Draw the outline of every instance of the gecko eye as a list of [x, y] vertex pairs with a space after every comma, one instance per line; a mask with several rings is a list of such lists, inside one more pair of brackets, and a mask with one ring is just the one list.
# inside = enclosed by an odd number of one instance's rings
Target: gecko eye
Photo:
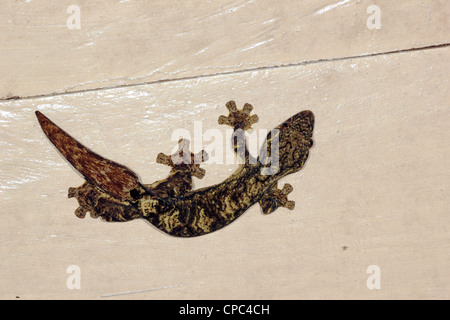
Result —
[[135, 200], [137, 200], [139, 198], [140, 194], [138, 190], [136, 189], [132, 189], [130, 192], [130, 196]]

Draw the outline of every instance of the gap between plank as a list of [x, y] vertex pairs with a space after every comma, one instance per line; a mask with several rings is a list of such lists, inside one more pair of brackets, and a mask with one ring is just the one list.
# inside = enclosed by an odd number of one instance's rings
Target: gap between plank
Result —
[[161, 290], [171, 288], [180, 287], [181, 285], [179, 284], [177, 285], [167, 286], [156, 288], [148, 289], [144, 290], [130, 291], [117, 293], [101, 295], [100, 297], [103, 298], [113, 297], [117, 296], [133, 294], [148, 292]]
[[281, 65], [265, 66], [232, 71], [221, 72], [209, 74], [183, 77], [157, 80], [139, 83], [110, 86], [88, 89], [77, 90], [62, 92], [58, 92], [47, 94], [27, 96], [24, 97], [16, 96], [0, 99], [0, 101], [17, 100], [26, 100], [40, 98], [73, 94], [92, 92], [102, 90], [106, 90], [132, 87], [162, 83], [196, 79], [226, 75], [240, 74], [241, 73], [259, 71], [301, 66], [329, 62], [335, 62], [356, 59], [360, 59], [395, 54], [442, 48], [450, 46], [450, 43], [446, 43], [442, 44], [422, 47], [395, 50], [391, 51], [361, 55], [335, 58], [331, 58], [306, 61]]

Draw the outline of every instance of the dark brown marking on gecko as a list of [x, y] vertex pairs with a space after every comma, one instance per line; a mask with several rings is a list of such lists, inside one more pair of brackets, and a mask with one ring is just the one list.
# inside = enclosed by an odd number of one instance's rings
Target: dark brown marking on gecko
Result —
[[[167, 178], [150, 184], [142, 184], [135, 173], [126, 167], [104, 158], [90, 150], [74, 139], [37, 110], [36, 115], [44, 132], [59, 151], [87, 180], [84, 184], [76, 188], [69, 188], [69, 198], [75, 197], [80, 205], [74, 213], [81, 219], [89, 212], [92, 218], [100, 217], [106, 221], [127, 221], [140, 218], [146, 219], [159, 229], [173, 236], [184, 237], [200, 236], [222, 228], [234, 221], [255, 203], [259, 203], [265, 215], [271, 213], [279, 207], [283, 207], [293, 210], [295, 202], [288, 200], [287, 196], [292, 190], [292, 186], [286, 183], [280, 191], [278, 187], [278, 180], [301, 169], [308, 157], [309, 151], [313, 144], [314, 114], [310, 111], [302, 111], [282, 123], [268, 134], [258, 157], [252, 159], [242, 134], [258, 121], [258, 117], [250, 114], [253, 108], [249, 103], [245, 104], [242, 110], [238, 110], [233, 100], [226, 104], [230, 115], [219, 117], [219, 123], [231, 126], [236, 134], [232, 140], [234, 150], [244, 161], [235, 172], [221, 183], [193, 191], [192, 177], [202, 178], [206, 171], [200, 167], [200, 163], [208, 159], [205, 151], [195, 154], [189, 152], [189, 141], [182, 138], [179, 142], [179, 151], [170, 156], [160, 153], [156, 162], [170, 166], [171, 170]], [[269, 159], [273, 150], [278, 150], [278, 166], [272, 167]]]

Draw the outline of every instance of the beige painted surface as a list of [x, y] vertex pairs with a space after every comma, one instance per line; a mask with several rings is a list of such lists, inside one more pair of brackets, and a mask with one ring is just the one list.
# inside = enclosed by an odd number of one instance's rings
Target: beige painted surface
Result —
[[[98, 17], [94, 24], [101, 30], [112, 29], [93, 39], [68, 39], [50, 27], [48, 31], [68, 49], [92, 40], [96, 57], [88, 55], [84, 46], [66, 66], [81, 65], [68, 78], [64, 70], [52, 67], [65, 65], [66, 59], [58, 54], [50, 58], [50, 47], [41, 57], [42, 63], [20, 67], [23, 82], [11, 83], [8, 91], [22, 95], [35, 95], [109, 85], [136, 83], [187, 76], [194, 78], [156, 83], [26, 99], [0, 101], [1, 141], [0, 176], [0, 298], [115, 299], [345, 299], [450, 298], [450, 169], [448, 165], [450, 132], [449, 80], [450, 50], [448, 46], [417, 51], [381, 54], [385, 51], [446, 43], [448, 24], [448, 7], [427, 3], [429, 21], [406, 39], [388, 25], [395, 17], [384, 12], [381, 0], [383, 27], [372, 31], [372, 50], [367, 50], [368, 40], [358, 39], [355, 24], [333, 30], [341, 36], [331, 52], [325, 49], [330, 44], [316, 42], [323, 37], [320, 20], [328, 14], [326, 28], [343, 19], [350, 23], [358, 7], [362, 18], [370, 1], [314, 1], [297, 10], [309, 10], [305, 18], [317, 32], [298, 30], [305, 44], [278, 40], [289, 35], [282, 30], [296, 21], [295, 10], [283, 9], [276, 29], [264, 29], [261, 22], [270, 20], [269, 9], [248, 9], [254, 2], [228, 2], [220, 6], [212, 2], [192, 13], [201, 23], [171, 17], [153, 44], [154, 61], [144, 66], [124, 40], [139, 33], [140, 23], [180, 9], [168, 3], [159, 14], [146, 12], [141, 4], [130, 1], [123, 4], [129, 14], [141, 13], [132, 32], [116, 33], [122, 12], [106, 11], [116, 15], [116, 22], [105, 23]], [[239, 104], [252, 103], [260, 119], [254, 129], [270, 129], [300, 110], [309, 109], [316, 114], [315, 143], [305, 169], [282, 180], [295, 187], [289, 198], [297, 203], [294, 211], [280, 209], [265, 217], [256, 205], [230, 226], [206, 236], [190, 239], [178, 239], [163, 234], [144, 221], [107, 223], [89, 218], [82, 220], [75, 217], [76, 200], [67, 198], [67, 189], [82, 184], [82, 178], [56, 151], [42, 132], [34, 116], [34, 110], [40, 110], [80, 141], [102, 155], [132, 168], [146, 184], [166, 176], [168, 168], [154, 162], [159, 152], [169, 153], [175, 145], [171, 134], [178, 129], [187, 129], [195, 143], [194, 128], [227, 130], [217, 124], [218, 116], [226, 113], [225, 103], [232, 98]], [[29, 55], [34, 45], [24, 43], [33, 37], [32, 27], [17, 30], [23, 41], [8, 42], [6, 53], [18, 61]], [[196, 188], [222, 181], [237, 165], [210, 164], [203, 166], [207, 173], [203, 180], [195, 180]], [[260, 28], [232, 34], [225, 28], [238, 18], [242, 7]], [[378, 51], [376, 56], [237, 72], [231, 71], [310, 60], [340, 58]], [[68, 290], [66, 269], [72, 265], [80, 266], [81, 289]], [[366, 285], [370, 265], [380, 266], [381, 290], [369, 290]], [[244, 47], [273, 38], [276, 46], [263, 49], [255, 56], [241, 52]], [[404, 13], [402, 27], [421, 16], [408, 1], [399, 1], [410, 14]], [[214, 49], [205, 57], [192, 58], [192, 50], [202, 47], [195, 39], [213, 41], [202, 45]], [[184, 50], [168, 40], [185, 31]], [[173, 61], [165, 73], [151, 73], [166, 61]], [[94, 6], [86, 15], [98, 16], [101, 9]], [[35, 29], [44, 28], [43, 18], [35, 22]], [[44, 10], [33, 1], [21, 5], [34, 4], [34, 11]], [[194, 76], [218, 72], [232, 73], [198, 77]], [[2, 73], [2, 80], [7, 84], [10, 73]], [[211, 29], [204, 22], [216, 19]], [[98, 58], [110, 48], [109, 57]], [[426, 27], [435, 22], [433, 33]], [[211, 32], [212, 40], [205, 37], [204, 32]], [[144, 54], [149, 45], [148, 40], [142, 48]], [[308, 45], [315, 49], [310, 52], [303, 47]], [[227, 52], [213, 51], [223, 46]], [[110, 63], [113, 58], [121, 66]]]
[[[0, 98], [33, 96], [61, 92], [70, 92], [90, 89], [212, 74], [264, 67], [286, 65], [332, 58], [366, 55], [384, 52], [437, 45], [450, 42], [450, 3], [446, 0], [397, 1], [385, 0], [372, 1], [352, 0], [319, 0], [309, 1], [287, 0], [275, 4], [272, 0], [203, 1], [193, 0], [186, 1], [170, 0], [151, 1], [141, 0], [120, 1], [22, 0], [20, 1], [0, 1], [0, 75]], [[368, 18], [372, 15], [366, 12], [370, 5], [379, 5], [383, 28], [374, 31], [366, 27]], [[65, 10], [76, 3], [80, 11], [80, 29], [69, 29], [66, 24], [72, 15]]]

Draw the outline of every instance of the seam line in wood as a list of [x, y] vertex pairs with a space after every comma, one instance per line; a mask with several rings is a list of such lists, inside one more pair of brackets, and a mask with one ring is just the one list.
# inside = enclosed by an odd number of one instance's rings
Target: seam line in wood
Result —
[[361, 59], [379, 56], [388, 55], [411, 52], [428, 50], [440, 48], [444, 48], [450, 46], [450, 43], [442, 43], [444, 44], [433, 45], [421, 47], [397, 50], [375, 53], [352, 56], [333, 58], [329, 58], [314, 60], [278, 65], [256, 67], [239, 70], [192, 76], [156, 80], [145, 82], [129, 84], [110, 86], [95, 88], [52, 93], [46, 94], [26, 96], [25, 97], [15, 96], [4, 98], [0, 98], [0, 102], [12, 100], [28, 100], [32, 99], [66, 95], [98, 91], [141, 86], [162, 83], [197, 79], [227, 75], [231, 75], [249, 72], [260, 71], [283, 68], [295, 67], [320, 63], [344, 61], [354, 59]]

